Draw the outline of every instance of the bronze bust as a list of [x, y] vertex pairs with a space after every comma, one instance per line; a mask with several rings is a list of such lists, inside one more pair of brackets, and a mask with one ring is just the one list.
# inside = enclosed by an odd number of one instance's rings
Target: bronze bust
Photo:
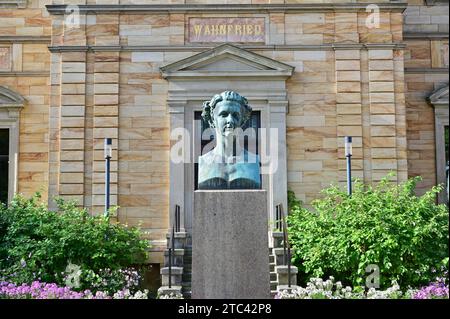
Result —
[[202, 116], [205, 121], [209, 123], [210, 127], [215, 129], [216, 137], [216, 145], [213, 150], [199, 157], [198, 184], [199, 189], [261, 189], [260, 165], [259, 156], [239, 147], [237, 132], [243, 132], [239, 129], [250, 119], [252, 110], [246, 98], [233, 91], [226, 91], [216, 95], [209, 101], [204, 102]]

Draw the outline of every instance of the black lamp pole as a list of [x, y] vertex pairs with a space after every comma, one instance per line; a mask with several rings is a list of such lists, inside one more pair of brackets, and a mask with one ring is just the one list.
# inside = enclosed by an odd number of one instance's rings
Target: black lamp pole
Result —
[[352, 191], [351, 172], [351, 167], [352, 147], [352, 137], [350, 136], [346, 136], [345, 139], [345, 155], [347, 159], [347, 183], [348, 195], [350, 196], [352, 195]]
[[104, 215], [105, 217], [109, 217], [110, 200], [110, 161], [112, 157], [112, 138], [105, 138], [104, 143], [104, 147], [105, 169], [105, 210]]

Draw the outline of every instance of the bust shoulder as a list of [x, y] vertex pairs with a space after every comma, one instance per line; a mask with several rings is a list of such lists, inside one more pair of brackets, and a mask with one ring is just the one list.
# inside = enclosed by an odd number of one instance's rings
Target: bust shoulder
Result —
[[200, 156], [199, 157], [199, 164], [212, 164], [217, 160], [217, 156], [212, 149], [211, 151], [207, 152], [207, 153]]

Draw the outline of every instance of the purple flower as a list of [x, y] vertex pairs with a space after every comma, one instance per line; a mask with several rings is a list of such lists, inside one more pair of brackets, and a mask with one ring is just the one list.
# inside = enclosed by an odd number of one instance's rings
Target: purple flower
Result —
[[426, 299], [445, 298], [449, 299], [449, 289], [448, 285], [446, 285], [444, 280], [439, 280], [436, 282], [431, 283], [427, 286], [423, 287], [413, 295], [413, 299]]

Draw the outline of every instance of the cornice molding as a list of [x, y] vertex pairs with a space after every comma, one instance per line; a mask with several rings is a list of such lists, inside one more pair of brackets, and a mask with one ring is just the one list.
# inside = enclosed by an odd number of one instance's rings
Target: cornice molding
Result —
[[[156, 51], [177, 52], [182, 51], [190, 51], [199, 52], [214, 48], [218, 45], [211, 44], [213, 45], [191, 45], [157, 46], [148, 45], [138, 46], [48, 46], [51, 53], [68, 52], [94, 52], [117, 51], [131, 51], [136, 52], [143, 51], [147, 52]], [[401, 43], [389, 43], [385, 44], [334, 44], [312, 45], [239, 45], [240, 48], [251, 50], [289, 51], [302, 51], [325, 50], [339, 50], [358, 49], [362, 50], [367, 49], [384, 49], [401, 50], [405, 48], [407, 44]]]
[[425, 0], [427, 5], [429, 6], [438, 5], [448, 5], [449, 3], [449, 1], [447, 0]]
[[403, 37], [405, 40], [412, 39], [428, 39], [435, 40], [444, 39], [448, 39], [449, 37], [449, 33], [439, 32], [408, 32], [404, 33]]
[[3, 86], [0, 86], [0, 109], [5, 109], [9, 111], [14, 111], [23, 107], [25, 101], [24, 97], [17, 93]]
[[449, 87], [448, 85], [435, 91], [428, 97], [428, 101], [434, 106], [438, 106], [447, 105], [447, 112], [448, 114], [449, 96]]
[[412, 74], [448, 74], [449, 72], [449, 68], [405, 68], [405, 73]]
[[0, 38], [0, 43], [31, 43], [29, 42], [36, 43], [51, 43], [51, 36], [7, 36], [1, 35]]
[[22, 76], [33, 77], [49, 77], [51, 73], [47, 72], [43, 72], [29, 71], [0, 71], [0, 77], [18, 77]]
[[1, 0], [0, 3], [0, 8], [25, 8], [27, 4], [27, 0]]
[[[81, 14], [92, 13], [150, 13], [216, 13], [258, 13], [281, 12], [303, 12], [307, 11], [312, 12], [329, 12], [342, 11], [346, 12], [365, 11], [367, 7], [368, 3], [340, 3], [336, 4], [324, 3], [319, 3], [315, 4], [184, 4], [160, 5], [156, 4], [140, 5], [78, 5]], [[382, 3], [377, 3], [381, 11], [396, 12], [402, 12], [407, 8], [407, 3], [403, 1], [402, 2]], [[59, 15], [65, 14], [67, 5], [45, 5], [50, 14]]]

